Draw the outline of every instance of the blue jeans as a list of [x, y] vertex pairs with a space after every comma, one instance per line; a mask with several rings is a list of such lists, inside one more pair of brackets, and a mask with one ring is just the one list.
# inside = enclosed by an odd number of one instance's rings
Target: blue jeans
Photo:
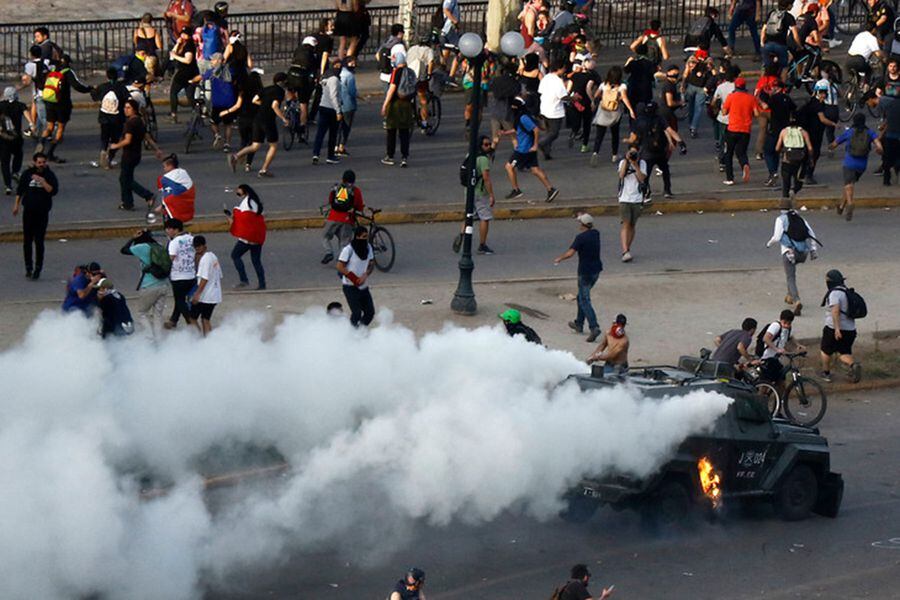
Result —
[[762, 58], [764, 66], [768, 67], [775, 62], [774, 59], [777, 58], [777, 63], [780, 69], [784, 69], [788, 67], [788, 52], [786, 46], [775, 42], [767, 42], [762, 49]]
[[231, 254], [234, 266], [238, 273], [240, 282], [248, 283], [248, 279], [244, 263], [242, 258], [245, 253], [249, 251], [251, 255], [251, 261], [257, 276], [259, 287], [264, 289], [266, 286], [265, 272], [261, 259], [262, 244], [248, 244], [242, 241], [237, 240]]
[[755, 18], [755, 11], [735, 11], [733, 16], [729, 25], [727, 39], [729, 47], [734, 51], [735, 45], [735, 38], [737, 30], [742, 24], [746, 24], [749, 30], [754, 47], [755, 53], [760, 54], [760, 47], [759, 32]]
[[579, 274], [578, 279], [577, 308], [577, 315], [575, 321], [578, 326], [582, 327], [586, 319], [590, 330], [599, 329], [595, 312], [592, 305], [590, 296], [591, 290], [599, 278], [599, 273], [593, 274]]
[[780, 160], [780, 157], [776, 150], [778, 134], [775, 134], [767, 132], [764, 142], [764, 150], [763, 152], [769, 175], [772, 176], [776, 174], [778, 170]]
[[700, 120], [705, 111], [705, 106], [707, 94], [704, 88], [691, 84], [687, 84], [684, 96], [684, 100], [688, 109], [689, 121], [689, 125], [690, 129], [695, 130], [699, 128]]
[[320, 106], [317, 115], [317, 130], [313, 148], [313, 156], [318, 157], [321, 151], [326, 134], [328, 135], [327, 158], [332, 159], [336, 158], [334, 151], [337, 139], [339, 124], [337, 117], [337, 112], [333, 109]]

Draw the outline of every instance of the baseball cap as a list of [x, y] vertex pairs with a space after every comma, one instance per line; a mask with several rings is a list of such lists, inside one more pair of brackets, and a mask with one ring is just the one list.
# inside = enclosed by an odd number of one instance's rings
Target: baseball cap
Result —
[[739, 77], [734, 80], [735, 87], [740, 88], [745, 88], [746, 86], [746, 79], [743, 77]]
[[302, 45], [318, 46], [318, 40], [313, 36], [307, 36], [302, 40]]
[[590, 214], [586, 213], [582, 213], [578, 215], [577, 214], [576, 218], [582, 225], [589, 226], [593, 224], [594, 220]]

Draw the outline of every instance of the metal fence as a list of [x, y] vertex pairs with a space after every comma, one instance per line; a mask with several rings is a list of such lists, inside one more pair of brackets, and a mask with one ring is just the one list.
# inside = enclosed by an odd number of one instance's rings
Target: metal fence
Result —
[[[28, 59], [28, 51], [32, 43], [34, 28], [43, 25], [50, 29], [52, 39], [73, 57], [73, 66], [82, 73], [103, 71], [113, 60], [132, 51], [132, 34], [139, 20], [109, 20], [0, 24], [0, 70], [4, 77], [17, 76]], [[646, 28], [649, 19], [656, 18], [662, 20], [664, 33], [673, 37], [676, 46], [691, 23], [702, 15], [708, 5], [718, 5], [723, 15], [727, 14], [727, 4], [700, 0], [636, 0], [628, 3], [617, 0], [598, 0], [592, 9], [591, 24], [593, 36], [609, 46], [628, 41]], [[250, 13], [229, 15], [229, 26], [241, 30], [250, 51], [258, 62], [268, 64], [283, 62], [289, 59], [301, 37], [318, 31], [320, 21], [334, 16], [334, 11], [324, 9], [269, 13]], [[360, 54], [363, 59], [372, 58], [380, 43], [388, 36], [391, 25], [397, 21], [398, 9], [395, 5], [369, 8], [371, 20], [370, 36]], [[487, 0], [460, 3], [462, 28], [467, 31], [482, 32], [485, 27]], [[430, 29], [431, 18], [437, 7], [437, 3], [417, 4], [413, 16], [417, 36]], [[153, 24], [162, 32], [166, 32], [166, 25], [160, 17]], [[763, 0], [767, 10], [776, 0]], [[163, 33], [164, 44], [168, 44], [168, 35]]]

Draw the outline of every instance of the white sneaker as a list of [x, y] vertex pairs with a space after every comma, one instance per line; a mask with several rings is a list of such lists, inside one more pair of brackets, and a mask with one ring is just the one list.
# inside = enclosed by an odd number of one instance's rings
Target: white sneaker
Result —
[[839, 46], [842, 45], [843, 41], [842, 40], [834, 39], [830, 39], [829, 38], [828, 43], [829, 48], [834, 48]]
[[723, 184], [727, 186], [731, 186], [735, 185], [735, 182], [732, 180], [727, 180], [723, 181]]
[[619, 155], [615, 154], [613, 154], [611, 158], [611, 162], [616, 165], [619, 161], [620, 160]]
[[630, 251], [625, 251], [627, 252], [623, 253], [621, 259], [623, 263], [627, 263], [632, 261], [633, 257]]
[[662, 176], [663, 173], [659, 167], [655, 167], [655, 175], [658, 176]]

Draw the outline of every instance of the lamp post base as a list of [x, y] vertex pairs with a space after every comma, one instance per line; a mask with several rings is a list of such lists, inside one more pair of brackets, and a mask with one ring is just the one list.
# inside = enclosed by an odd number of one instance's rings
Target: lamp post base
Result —
[[467, 316], [474, 316], [477, 312], [477, 304], [474, 293], [465, 294], [461, 293], [457, 290], [451, 302], [451, 310], [457, 314]]

